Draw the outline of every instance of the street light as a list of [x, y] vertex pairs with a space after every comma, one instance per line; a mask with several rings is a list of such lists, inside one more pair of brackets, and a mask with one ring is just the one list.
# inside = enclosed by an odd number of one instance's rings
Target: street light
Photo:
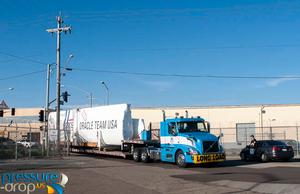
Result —
[[[68, 57], [67, 62], [67, 64], [64, 68], [64, 70], [68, 71], [72, 71], [73, 69], [68, 66], [70, 66], [70, 62], [74, 57], [73, 53], [72, 55], [71, 53]], [[65, 76], [65, 73], [63, 73], [63, 76]]]
[[13, 87], [10, 87], [6, 89], [1, 89], [0, 92], [3, 92], [15, 90], [14, 89]]
[[270, 124], [270, 127], [272, 127], [272, 122], [277, 120], [275, 119], [268, 119]]
[[90, 97], [88, 98], [90, 101], [90, 107], [94, 106], [93, 105], [93, 98], [94, 100], [92, 92], [89, 92], [77, 86], [67, 85], [61, 85], [61, 87], [68, 87], [76, 89], [85, 93]]
[[70, 54], [68, 58], [68, 63], [73, 57], [74, 59], [74, 55], [72, 54]]
[[101, 81], [101, 83], [105, 88], [107, 92], [107, 105], [109, 105], [109, 89], [105, 82], [103, 81]]

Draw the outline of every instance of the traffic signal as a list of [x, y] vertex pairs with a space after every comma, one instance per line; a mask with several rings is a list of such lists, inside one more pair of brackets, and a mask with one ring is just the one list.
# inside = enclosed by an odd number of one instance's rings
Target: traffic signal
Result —
[[39, 120], [40, 122], [44, 122], [44, 110], [40, 110], [39, 113]]
[[15, 108], [11, 108], [11, 116], [14, 116], [15, 114]]
[[64, 102], [68, 102], [68, 97], [69, 95], [67, 91], [66, 91], [62, 93], [63, 100]]
[[2, 110], [0, 110], [0, 117], [3, 117], [4, 113], [4, 111]]

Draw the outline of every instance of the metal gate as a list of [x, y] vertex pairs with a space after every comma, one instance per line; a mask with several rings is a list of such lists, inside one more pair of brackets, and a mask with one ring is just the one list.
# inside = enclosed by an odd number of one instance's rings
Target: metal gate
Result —
[[255, 135], [255, 123], [237, 123], [236, 126], [236, 139], [237, 143], [244, 144], [242, 145], [248, 144], [246, 143], [250, 141], [250, 135]]

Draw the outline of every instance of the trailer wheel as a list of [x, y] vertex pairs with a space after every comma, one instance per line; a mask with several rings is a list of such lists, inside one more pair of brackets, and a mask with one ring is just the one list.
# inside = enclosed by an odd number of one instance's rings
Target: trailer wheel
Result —
[[135, 162], [139, 162], [141, 158], [141, 156], [140, 149], [135, 148], [133, 152], [133, 159]]
[[183, 168], [187, 167], [187, 163], [186, 162], [184, 153], [180, 150], [176, 153], [176, 163], [179, 167]]
[[148, 163], [149, 161], [149, 157], [146, 149], [143, 149], [141, 152], [141, 161], [145, 163]]

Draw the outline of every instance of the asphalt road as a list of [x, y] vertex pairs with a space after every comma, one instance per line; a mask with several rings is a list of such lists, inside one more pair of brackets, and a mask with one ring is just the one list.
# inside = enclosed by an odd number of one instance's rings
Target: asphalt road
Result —
[[[128, 160], [95, 156], [77, 155], [69, 157], [46, 160], [42, 159], [36, 160], [0, 161], [0, 173], [7, 172], [17, 172], [56, 171], [66, 174], [69, 179], [65, 189], [65, 194], [82, 194], [107, 193], [111, 194], [118, 193], [130, 194], [135, 193], [181, 193], [279, 193], [300, 193], [300, 161], [284, 162], [257, 163], [251, 162], [243, 162], [236, 159], [230, 159], [219, 166], [195, 166], [184, 169], [179, 169], [176, 165], [157, 162], [148, 164], [138, 163]], [[0, 191], [1, 194], [6, 192]]]

